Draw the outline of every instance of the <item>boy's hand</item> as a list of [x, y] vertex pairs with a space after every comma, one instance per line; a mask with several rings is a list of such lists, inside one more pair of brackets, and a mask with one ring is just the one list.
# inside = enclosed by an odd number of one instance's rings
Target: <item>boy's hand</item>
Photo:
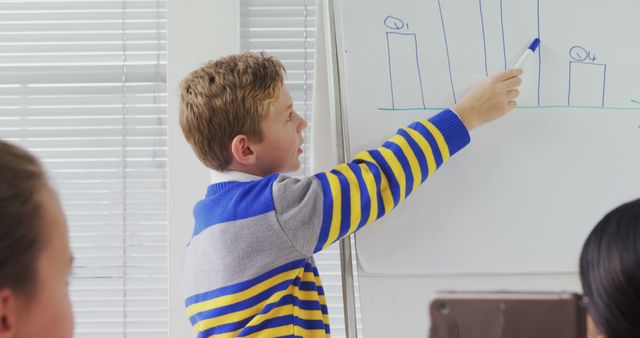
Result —
[[523, 69], [511, 69], [493, 75], [478, 83], [465, 95], [461, 101], [451, 108], [457, 112], [467, 129], [470, 130], [481, 124], [494, 120], [504, 115], [516, 107], [516, 99], [520, 93], [517, 87], [521, 86], [522, 80], [519, 76], [523, 74]]

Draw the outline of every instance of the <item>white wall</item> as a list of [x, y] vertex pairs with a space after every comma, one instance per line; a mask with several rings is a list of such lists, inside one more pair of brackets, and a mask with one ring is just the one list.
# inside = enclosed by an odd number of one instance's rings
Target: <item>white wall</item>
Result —
[[184, 300], [179, 283], [180, 256], [182, 249], [189, 239], [193, 228], [192, 209], [196, 201], [203, 197], [210, 180], [208, 170], [197, 159], [182, 135], [178, 122], [179, 82], [193, 70], [212, 59], [238, 52], [240, 47], [239, 16], [239, 2], [218, 0], [168, 0], [168, 124], [169, 148], [168, 165], [169, 215], [169, 279], [170, 337], [180, 338], [194, 336], [184, 312]]

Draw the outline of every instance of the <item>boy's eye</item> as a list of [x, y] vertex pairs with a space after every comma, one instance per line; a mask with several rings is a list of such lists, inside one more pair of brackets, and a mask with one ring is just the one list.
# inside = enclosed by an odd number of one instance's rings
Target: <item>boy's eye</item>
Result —
[[287, 119], [287, 121], [291, 121], [293, 117], [293, 112], [289, 112]]

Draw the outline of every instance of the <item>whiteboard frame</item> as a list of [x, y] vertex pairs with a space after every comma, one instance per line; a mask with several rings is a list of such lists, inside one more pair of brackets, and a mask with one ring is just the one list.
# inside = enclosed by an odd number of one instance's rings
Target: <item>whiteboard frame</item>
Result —
[[[337, 159], [339, 163], [346, 163], [351, 157], [349, 144], [348, 121], [346, 110], [346, 100], [340, 88], [344, 88], [344, 80], [342, 76], [344, 68], [342, 32], [341, 22], [335, 18], [341, 18], [340, 11], [340, 1], [327, 0], [324, 9], [324, 25], [326, 40], [326, 48], [328, 68], [329, 105], [330, 113], [335, 117], [336, 125], [336, 145]], [[351, 235], [340, 240], [340, 259], [345, 327], [346, 338], [357, 338], [357, 322], [352, 250], [351, 241]]]

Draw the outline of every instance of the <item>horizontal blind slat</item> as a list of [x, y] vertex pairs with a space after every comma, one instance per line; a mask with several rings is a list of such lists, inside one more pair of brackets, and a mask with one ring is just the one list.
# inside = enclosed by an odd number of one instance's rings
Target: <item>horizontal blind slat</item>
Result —
[[168, 242], [166, 204], [167, 112], [166, 61], [167, 17], [166, 2], [153, 0], [141, 1], [117, 0], [95, 1], [0, 1], [0, 137], [27, 147], [39, 157], [59, 194], [67, 216], [72, 250], [76, 257], [71, 282], [71, 296], [76, 313], [76, 337], [120, 336], [126, 331], [129, 337], [166, 337], [168, 312], [167, 287]]

